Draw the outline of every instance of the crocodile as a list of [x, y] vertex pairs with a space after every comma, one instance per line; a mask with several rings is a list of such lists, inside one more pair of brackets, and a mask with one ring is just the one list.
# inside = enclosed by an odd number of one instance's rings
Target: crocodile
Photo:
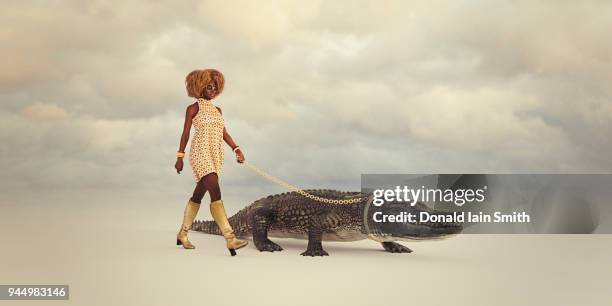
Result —
[[[322, 248], [322, 241], [353, 241], [369, 239], [379, 242], [388, 253], [412, 253], [411, 249], [394, 241], [408, 241], [438, 239], [448, 237], [461, 232], [462, 224], [455, 222], [375, 222], [373, 216], [376, 211], [389, 215], [398, 215], [407, 213], [418, 214], [422, 212], [437, 215], [450, 215], [450, 213], [432, 209], [420, 202], [413, 206], [406, 203], [388, 202], [380, 206], [371, 205], [372, 194], [368, 193], [318, 189], [305, 191], [313, 195], [323, 198], [338, 200], [360, 198], [353, 204], [343, 204], [323, 203], [306, 197], [294, 191], [264, 197], [250, 204], [228, 219], [237, 237], [245, 238], [251, 236], [255, 246], [260, 251], [283, 251], [282, 247], [269, 239], [268, 237], [308, 239], [307, 249], [300, 255], [307, 256], [325, 256], [329, 254]], [[195, 220], [191, 230], [217, 235], [222, 235], [214, 221]]]

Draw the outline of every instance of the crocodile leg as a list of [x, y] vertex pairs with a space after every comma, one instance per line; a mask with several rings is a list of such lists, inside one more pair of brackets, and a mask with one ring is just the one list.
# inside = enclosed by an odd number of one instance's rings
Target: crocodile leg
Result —
[[320, 228], [310, 228], [308, 235], [308, 243], [307, 250], [300, 255], [304, 256], [326, 256], [330, 255], [322, 248], [322, 232]]
[[310, 218], [310, 225], [308, 231], [308, 244], [307, 248], [305, 252], [301, 253], [302, 256], [326, 256], [330, 255], [322, 248], [322, 242], [323, 230], [331, 226], [333, 222], [330, 214], [320, 214]]
[[381, 242], [381, 243], [383, 247], [387, 252], [396, 253], [411, 253], [412, 251], [411, 249], [398, 243], [392, 242]]
[[368, 235], [368, 239], [375, 241], [380, 242], [383, 247], [387, 252], [396, 253], [411, 253], [412, 251], [411, 249], [398, 243], [390, 241], [384, 241], [386, 240], [381, 238], [373, 235]]
[[259, 208], [254, 212], [252, 217], [253, 241], [256, 247], [260, 251], [269, 251], [267, 252], [281, 251], [284, 249], [277, 244], [268, 239], [268, 229], [271, 222], [273, 218], [273, 210], [266, 208]]

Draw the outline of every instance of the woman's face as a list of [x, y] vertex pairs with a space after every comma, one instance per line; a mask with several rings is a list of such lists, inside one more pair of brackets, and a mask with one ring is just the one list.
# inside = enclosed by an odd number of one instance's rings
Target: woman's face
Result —
[[218, 90], [217, 85], [213, 82], [211, 82], [205, 87], [204, 92], [204, 98], [208, 100], [210, 100], [217, 96], [218, 94]]

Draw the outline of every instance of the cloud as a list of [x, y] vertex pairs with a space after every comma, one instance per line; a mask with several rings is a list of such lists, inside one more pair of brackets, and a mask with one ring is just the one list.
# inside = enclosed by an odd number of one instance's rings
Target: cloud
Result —
[[48, 104], [40, 102], [36, 102], [22, 109], [21, 114], [26, 118], [31, 120], [44, 121], [60, 120], [66, 118], [68, 115], [64, 109], [53, 104]]
[[[608, 172], [612, 170], [610, 135], [612, 114], [612, 42], [607, 37], [612, 28], [611, 3], [596, 1], [566, 2], [498, 2], [476, 1], [459, 5], [439, 2], [372, 1], [251, 2], [191, 1], [127, 2], [118, 7], [102, 1], [64, 1], [39, 3], [11, 2], [1, 12], [0, 41], [2, 45], [0, 84], [3, 153], [1, 181], [7, 186], [46, 186], [50, 188], [104, 186], [112, 188], [163, 186], [192, 183], [189, 170], [177, 180], [172, 165], [187, 105], [194, 102], [185, 96], [184, 76], [195, 68], [214, 67], [224, 72], [228, 85], [217, 102], [223, 109], [229, 131], [253, 161], [282, 178], [308, 186], [349, 186], [357, 184], [360, 172]], [[251, 194], [276, 190], [232, 165], [228, 158], [225, 183], [250, 190]], [[8, 148], [28, 148], [18, 159]]]
[[246, 46], [256, 50], [279, 46], [284, 44], [288, 41], [293, 40], [295, 35], [299, 35], [303, 25], [316, 16], [321, 1], [296, 2], [280, 1], [264, 1], [256, 2], [245, 0], [235, 1], [231, 3], [219, 0], [201, 2], [197, 9], [202, 16], [200, 20], [204, 26], [219, 32], [218, 35], [242, 43]]

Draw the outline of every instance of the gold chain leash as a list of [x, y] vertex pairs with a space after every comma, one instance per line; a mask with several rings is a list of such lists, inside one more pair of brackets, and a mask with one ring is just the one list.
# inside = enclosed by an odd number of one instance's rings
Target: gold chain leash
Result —
[[255, 166], [245, 160], [243, 164], [256, 173], [261, 176], [279, 185], [288, 189], [296, 192], [310, 199], [320, 202], [331, 204], [351, 204], [356, 203], [361, 201], [362, 199], [361, 197], [348, 199], [328, 199], [317, 196], [309, 193], [295, 186], [281, 180], [261, 170]]

